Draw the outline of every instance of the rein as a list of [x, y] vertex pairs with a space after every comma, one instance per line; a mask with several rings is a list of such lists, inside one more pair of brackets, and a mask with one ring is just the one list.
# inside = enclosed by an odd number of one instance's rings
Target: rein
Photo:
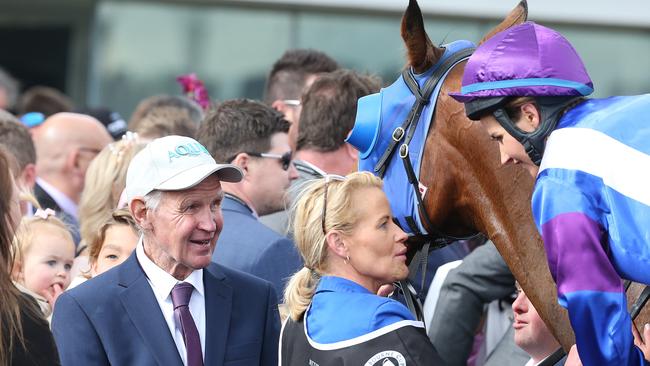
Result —
[[[646, 304], [650, 298], [650, 286], [645, 286], [644, 289], [635, 302], [632, 306], [630, 312], [630, 316], [633, 322], [636, 319], [640, 312]], [[629, 288], [632, 282], [628, 280], [624, 280], [624, 286], [626, 293]]]

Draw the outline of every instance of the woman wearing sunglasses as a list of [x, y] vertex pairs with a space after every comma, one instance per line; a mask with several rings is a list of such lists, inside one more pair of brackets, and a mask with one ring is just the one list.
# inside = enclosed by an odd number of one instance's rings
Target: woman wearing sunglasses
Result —
[[285, 366], [294, 365], [381, 365], [385, 364], [438, 365], [439, 357], [426, 335], [423, 323], [416, 321], [406, 307], [397, 301], [376, 295], [380, 287], [406, 278], [409, 272], [406, 263], [406, 234], [393, 222], [389, 203], [382, 189], [382, 180], [369, 173], [352, 173], [347, 178], [331, 175], [311, 183], [303, 191], [294, 207], [294, 239], [304, 261], [304, 267], [292, 277], [285, 291], [285, 300], [290, 316], [285, 323], [281, 337], [280, 364]]

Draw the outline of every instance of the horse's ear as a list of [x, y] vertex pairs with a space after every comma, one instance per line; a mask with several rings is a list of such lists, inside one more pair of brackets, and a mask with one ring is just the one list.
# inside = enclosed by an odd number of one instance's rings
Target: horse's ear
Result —
[[527, 20], [528, 12], [527, 0], [522, 0], [508, 15], [504, 20], [487, 34], [479, 43], [479, 45], [483, 43], [496, 34], [504, 30], [519, 24], [523, 23]]
[[441, 48], [434, 46], [427, 35], [424, 27], [424, 23], [422, 13], [416, 0], [410, 0], [407, 8], [403, 16], [401, 26], [401, 35], [405, 43], [407, 50], [407, 54], [408, 64], [413, 67], [416, 73], [421, 73], [425, 71], [437, 62], [444, 52]]

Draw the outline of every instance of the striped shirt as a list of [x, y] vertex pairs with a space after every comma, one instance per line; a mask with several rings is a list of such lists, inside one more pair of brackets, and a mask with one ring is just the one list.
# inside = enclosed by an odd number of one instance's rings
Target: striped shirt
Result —
[[650, 95], [637, 96], [589, 100], [572, 109], [561, 120], [557, 128], [549, 137], [532, 198], [532, 207], [536, 225], [543, 239], [551, 273], [557, 284], [559, 303], [567, 308], [583, 365], [605, 366], [644, 365], [643, 355], [633, 344], [631, 324], [621, 277], [650, 285], [650, 117]]

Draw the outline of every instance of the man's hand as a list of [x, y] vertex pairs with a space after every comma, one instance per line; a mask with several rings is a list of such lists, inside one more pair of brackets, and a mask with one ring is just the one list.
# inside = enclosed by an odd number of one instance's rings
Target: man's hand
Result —
[[645, 360], [650, 361], [650, 344], [646, 343], [650, 336], [650, 324], [645, 324], [643, 331], [643, 338], [639, 333], [634, 324], [632, 324], [632, 329], [634, 337], [634, 344], [643, 352]]

